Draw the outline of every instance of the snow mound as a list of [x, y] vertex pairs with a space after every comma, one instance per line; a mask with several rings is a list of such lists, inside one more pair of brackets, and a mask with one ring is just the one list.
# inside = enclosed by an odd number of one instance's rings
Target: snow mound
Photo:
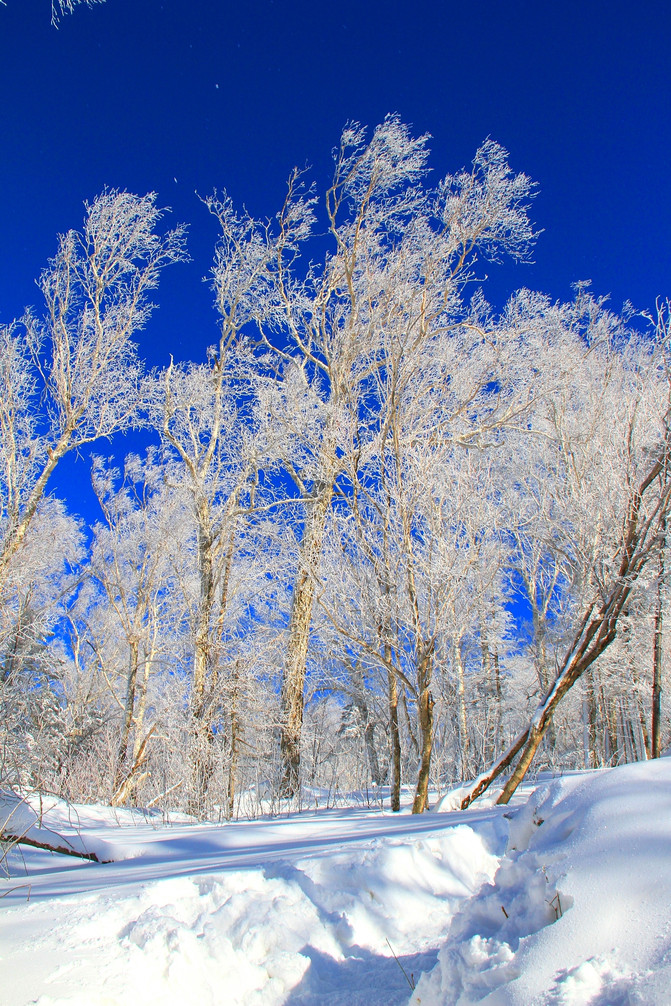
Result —
[[7, 932], [18, 934], [3, 946], [4, 968], [10, 978], [3, 991], [6, 1006], [73, 1004], [81, 1006], [197, 1006], [273, 1006], [323, 1003], [374, 1006], [402, 1006], [410, 990], [400, 965], [411, 975], [434, 966], [436, 948], [460, 902], [493, 877], [499, 861], [481, 835], [464, 824], [412, 839], [380, 838], [338, 851], [269, 862], [261, 868], [178, 877], [88, 895], [51, 899], [8, 909], [2, 916]]
[[482, 887], [453, 918], [446, 943], [439, 952], [437, 966], [420, 980], [410, 1002], [416, 1006], [464, 1006], [474, 1003], [525, 1006], [552, 1004], [604, 1006], [663, 1006], [671, 1001], [671, 760], [662, 760], [560, 779], [539, 788], [521, 809], [511, 813], [508, 846], [493, 882]]

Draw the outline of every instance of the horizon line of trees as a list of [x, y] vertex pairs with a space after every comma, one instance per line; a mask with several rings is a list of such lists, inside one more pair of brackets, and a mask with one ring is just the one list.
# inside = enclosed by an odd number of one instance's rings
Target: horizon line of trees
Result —
[[[313, 790], [388, 792], [396, 810], [403, 782], [414, 786], [413, 812], [428, 808], [429, 793], [475, 778], [463, 807], [508, 769], [507, 801], [535, 758], [541, 768], [595, 767], [659, 755], [669, 738], [669, 712], [663, 703], [670, 394], [668, 304], [651, 317], [614, 312], [581, 283], [568, 304], [522, 288], [496, 313], [480, 287], [478, 262], [528, 258], [536, 236], [528, 214], [535, 186], [509, 167], [506, 150], [488, 139], [469, 168], [428, 186], [428, 143], [391, 115], [369, 135], [357, 123], [346, 127], [334, 155], [333, 181], [320, 199], [301, 171], [291, 173], [283, 206], [273, 220], [255, 220], [217, 192], [205, 202], [221, 227], [212, 274], [221, 336], [203, 364], [172, 361], [163, 372], [145, 372], [134, 341], [154, 308], [150, 299], [164, 268], [187, 258], [183, 226], [164, 232], [155, 196], [107, 190], [86, 208], [84, 229], [65, 233], [39, 280], [46, 308], [0, 328], [0, 773], [3, 784], [47, 789], [70, 799], [178, 807], [198, 816], [233, 815], [304, 802]], [[94, 458], [92, 478], [101, 518], [87, 533], [47, 487], [63, 456], [138, 426], [154, 441], [143, 457]]]

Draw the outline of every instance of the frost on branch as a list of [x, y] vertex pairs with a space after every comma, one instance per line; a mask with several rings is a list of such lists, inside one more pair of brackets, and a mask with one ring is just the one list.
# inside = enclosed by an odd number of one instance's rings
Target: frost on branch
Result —
[[51, 22], [54, 27], [58, 27], [59, 23], [61, 17], [68, 13], [74, 13], [74, 8], [82, 4], [91, 7], [97, 4], [106, 2], [104, 0], [52, 0], [51, 7]]

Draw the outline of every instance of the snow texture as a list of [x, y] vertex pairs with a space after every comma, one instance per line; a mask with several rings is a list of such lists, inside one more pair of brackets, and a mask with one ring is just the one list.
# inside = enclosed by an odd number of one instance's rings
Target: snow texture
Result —
[[416, 1006], [465, 1006], [472, 1003], [529, 1005], [560, 1004], [603, 1006], [663, 1006], [671, 1001], [671, 760], [663, 760], [564, 778], [540, 787], [523, 807], [510, 815], [508, 845], [492, 884], [486, 884], [454, 917], [435, 969], [420, 980], [411, 1002]]
[[48, 831], [114, 862], [99, 864], [22, 847], [7, 852], [0, 910], [0, 965], [3, 1006], [71, 1004], [286, 1006], [464, 1006], [469, 1003], [579, 1006], [663, 1006], [671, 1003], [671, 758], [599, 772], [574, 774], [527, 789], [515, 807], [477, 806], [464, 812], [394, 815], [362, 810], [321, 811], [271, 820], [215, 826], [103, 808], [70, 808], [57, 801], [3, 802], [5, 818], [43, 835]]

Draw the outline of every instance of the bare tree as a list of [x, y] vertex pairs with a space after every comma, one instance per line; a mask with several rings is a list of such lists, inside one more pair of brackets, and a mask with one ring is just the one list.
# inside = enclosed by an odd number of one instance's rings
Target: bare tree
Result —
[[[464, 809], [518, 758], [515, 767], [498, 800], [506, 804], [524, 777], [562, 699], [615, 639], [620, 618], [651, 558], [658, 555], [671, 499], [669, 473], [670, 432], [669, 385], [666, 369], [667, 333], [663, 324], [658, 324], [655, 338], [627, 333], [621, 320], [581, 292], [561, 328], [554, 327], [555, 366], [573, 368], [573, 381], [560, 380], [556, 393], [547, 397], [547, 407], [538, 414], [536, 429], [539, 436], [552, 446], [557, 521], [553, 540], [545, 537], [546, 548], [562, 550], [573, 566], [579, 590], [574, 602], [571, 632], [566, 650], [526, 729], [521, 732], [509, 749], [479, 778], [461, 804]], [[544, 310], [545, 324], [552, 313]]]
[[185, 259], [183, 227], [161, 236], [154, 231], [162, 216], [153, 193], [142, 197], [111, 189], [88, 205], [83, 232], [70, 231], [59, 238], [58, 251], [40, 276], [39, 285], [47, 304], [47, 315], [42, 321], [29, 314], [20, 325], [15, 324], [0, 330], [0, 431], [0, 604], [9, 563], [19, 550], [58, 462], [68, 453], [135, 424], [141, 403], [141, 368], [132, 338], [146, 322], [153, 307], [148, 297], [165, 265]]
[[[379, 389], [375, 375], [386, 369], [385, 333], [398, 332], [396, 350], [420, 361], [424, 346], [463, 317], [460, 292], [471, 279], [476, 254], [526, 256], [533, 238], [526, 207], [533, 187], [526, 176], [511, 173], [503, 149], [489, 141], [478, 151], [471, 171], [447, 177], [435, 191], [423, 185], [428, 154], [426, 137], [414, 138], [395, 116], [389, 116], [369, 138], [358, 124], [346, 128], [335, 156], [334, 180], [325, 197], [327, 223], [332, 246], [322, 263], [300, 276], [296, 261], [301, 243], [312, 234], [316, 199], [302, 188], [300, 173], [294, 172], [276, 230], [249, 220], [246, 240], [247, 260], [259, 263], [257, 289], [264, 292], [266, 302], [256, 316], [262, 327], [262, 340], [282, 380], [266, 382], [261, 402], [269, 426], [284, 433], [277, 452], [287, 475], [295, 484], [300, 504], [300, 552], [294, 584], [282, 685], [283, 720], [280, 732], [284, 793], [294, 794], [299, 784], [300, 742], [309, 636], [326, 520], [336, 494], [351, 494], [351, 475], [342, 462], [379, 436]], [[236, 262], [238, 244], [229, 242], [217, 268], [223, 272], [228, 261]], [[231, 234], [230, 209], [219, 214], [225, 234]]]
[[[106, 522], [94, 527], [90, 572], [103, 588], [109, 614], [104, 631], [125, 643], [123, 683], [117, 700], [122, 714], [115, 773], [112, 788], [112, 805], [122, 804], [135, 795], [140, 783], [145, 776], [149, 742], [158, 725], [156, 719], [146, 727], [150, 679], [167, 659], [165, 638], [178, 630], [178, 625], [172, 625], [170, 634], [166, 631], [168, 622], [179, 622], [173, 601], [179, 580], [180, 558], [186, 536], [184, 501], [164, 484], [162, 469], [151, 455], [143, 463], [136, 455], [126, 458], [123, 479], [99, 457], [94, 462], [93, 485]], [[94, 644], [99, 660], [104, 649], [103, 639]], [[116, 681], [111, 681], [110, 686], [117, 699]], [[101, 667], [109, 678], [108, 669]]]

